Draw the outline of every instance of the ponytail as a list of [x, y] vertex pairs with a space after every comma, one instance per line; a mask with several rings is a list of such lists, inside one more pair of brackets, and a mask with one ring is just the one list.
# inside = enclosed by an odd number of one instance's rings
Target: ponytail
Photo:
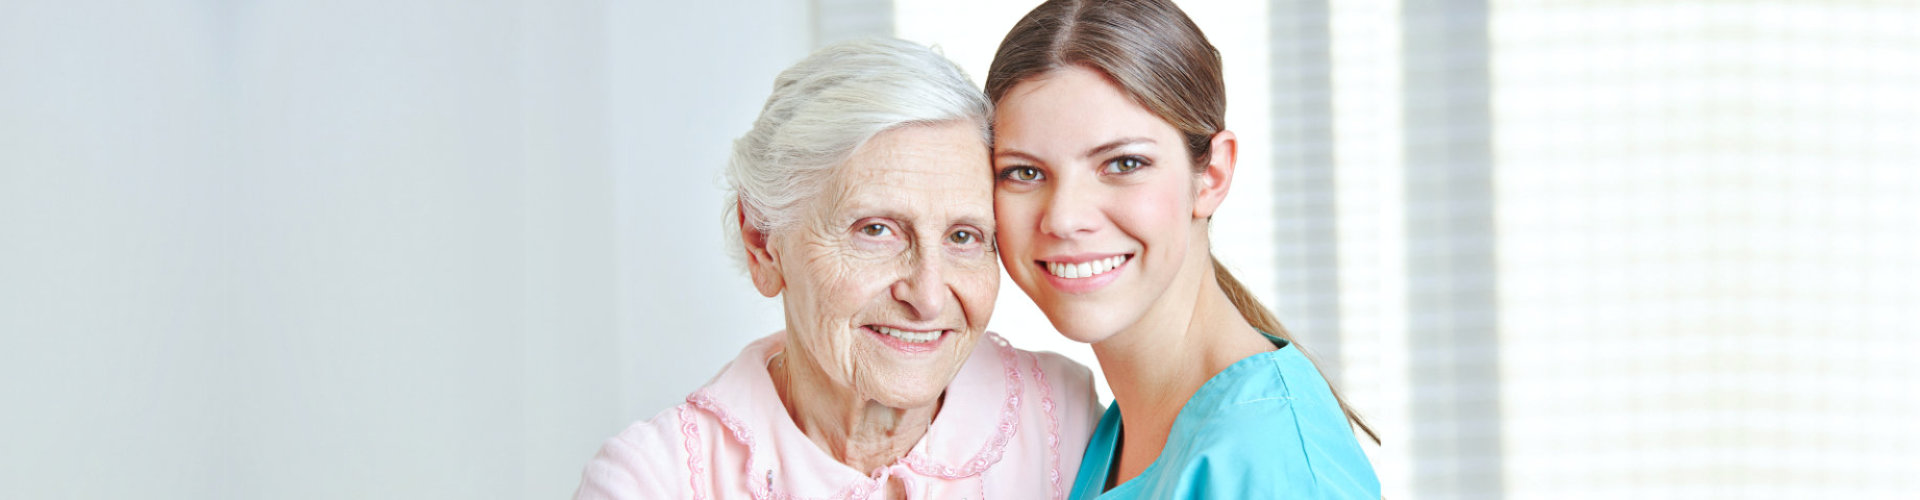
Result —
[[[1307, 356], [1311, 363], [1313, 358], [1287, 331], [1275, 316], [1254, 297], [1238, 280], [1233, 277], [1217, 258], [1213, 258], [1212, 263], [1217, 283], [1226, 294], [1233, 305], [1254, 328], [1283, 339]], [[1378, 436], [1340, 394], [1329, 378], [1328, 386], [1340, 408], [1352, 425], [1356, 426], [1378, 445], [1382, 443]], [[1320, 370], [1318, 363], [1313, 363], [1316, 370]], [[1324, 371], [1320, 371], [1322, 378], [1326, 379]]]

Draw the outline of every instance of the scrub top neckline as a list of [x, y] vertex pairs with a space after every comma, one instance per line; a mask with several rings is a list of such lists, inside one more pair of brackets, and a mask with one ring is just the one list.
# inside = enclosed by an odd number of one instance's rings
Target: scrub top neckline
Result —
[[[1222, 406], [1211, 402], [1220, 397], [1224, 387], [1235, 381], [1233, 376], [1280, 355], [1292, 347], [1287, 340], [1262, 331], [1256, 330], [1277, 347], [1273, 350], [1254, 354], [1235, 362], [1209, 379], [1185, 402], [1170, 428], [1169, 437], [1181, 435], [1180, 430], [1193, 424], [1196, 419], [1203, 419]], [[1102, 491], [1096, 497], [1103, 497], [1108, 494], [1123, 493], [1144, 483], [1141, 479], [1152, 477], [1154, 472], [1162, 467], [1162, 459], [1167, 456], [1163, 445], [1162, 453], [1136, 476]], [[1107, 445], [1104, 449], [1106, 466], [1100, 468], [1102, 474], [1098, 483], [1103, 488], [1112, 479], [1118, 452], [1115, 446]], [[1110, 416], [1115, 419], [1113, 443], [1123, 443], [1124, 424], [1117, 401], [1109, 408]], [[1095, 445], [1100, 444], [1097, 439], [1100, 426], [1096, 425]], [[1208, 404], [1195, 404], [1204, 400]], [[1103, 421], [1109, 416], [1103, 416]]]

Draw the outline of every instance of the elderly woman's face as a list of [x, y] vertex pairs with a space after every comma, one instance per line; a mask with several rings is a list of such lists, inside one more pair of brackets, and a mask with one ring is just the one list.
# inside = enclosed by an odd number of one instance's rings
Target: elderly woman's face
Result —
[[785, 285], [784, 300], [791, 354], [800, 354], [857, 397], [904, 409], [933, 404], [969, 355], [991, 316], [998, 285], [998, 262], [993, 250], [993, 184], [987, 150], [975, 129], [965, 122], [901, 127], [876, 135], [832, 175], [832, 181], [799, 224], [772, 236], [769, 245]]

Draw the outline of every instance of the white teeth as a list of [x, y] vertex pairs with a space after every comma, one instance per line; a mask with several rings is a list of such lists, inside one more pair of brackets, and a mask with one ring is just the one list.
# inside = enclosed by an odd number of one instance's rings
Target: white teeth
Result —
[[909, 343], [923, 343], [930, 342], [938, 338], [942, 332], [938, 330], [925, 332], [917, 332], [901, 330], [889, 327], [881, 326], [873, 326], [874, 330]]
[[1127, 256], [1121, 255], [1075, 264], [1049, 262], [1045, 264], [1049, 273], [1058, 277], [1070, 279], [1085, 278], [1103, 274], [1119, 266], [1127, 260]]

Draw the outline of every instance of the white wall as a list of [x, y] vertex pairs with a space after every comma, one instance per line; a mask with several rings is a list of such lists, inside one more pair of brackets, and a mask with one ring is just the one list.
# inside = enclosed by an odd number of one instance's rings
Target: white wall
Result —
[[730, 140], [749, 125], [778, 70], [802, 56], [810, 44], [805, 4], [769, 0], [681, 3], [525, 2], [157, 2], [111, 6], [48, 1], [0, 3], [0, 402], [0, 498], [461, 498], [566, 496], [597, 444], [632, 420], [651, 416], [711, 376], [744, 342], [779, 327], [778, 304], [758, 297], [721, 252], [717, 174]]
[[611, 94], [612, 164], [616, 172], [621, 254], [621, 371], [622, 419], [645, 418], [676, 403], [709, 379], [747, 343], [783, 327], [779, 302], [759, 296], [743, 272], [725, 253], [722, 215], [724, 194], [720, 175], [734, 139], [750, 128], [771, 89], [775, 75], [810, 52], [809, 14], [805, 3], [770, 0], [728, 2], [672, 2], [667, 5], [622, 5], [609, 13], [613, 25], [647, 28], [616, 30], [609, 41]]

